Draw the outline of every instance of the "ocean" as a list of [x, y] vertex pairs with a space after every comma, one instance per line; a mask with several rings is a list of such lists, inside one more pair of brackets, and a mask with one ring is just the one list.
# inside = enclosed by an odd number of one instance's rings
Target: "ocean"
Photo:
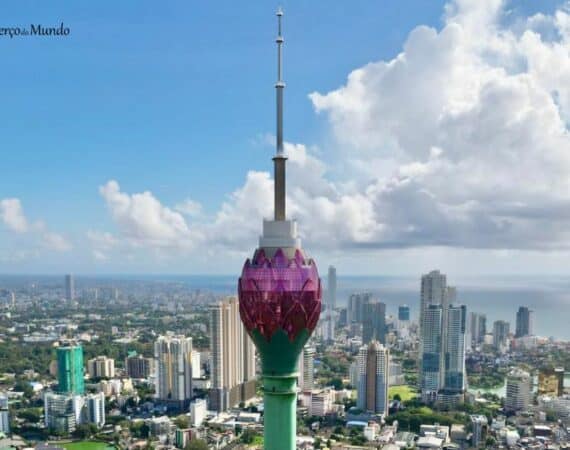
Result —
[[[510, 276], [502, 277], [494, 276], [484, 277], [464, 277], [447, 281], [452, 285], [457, 286], [458, 303], [467, 305], [467, 310], [487, 314], [487, 331], [492, 332], [492, 323], [496, 320], [507, 320], [510, 324], [512, 332], [515, 328], [516, 313], [519, 306], [527, 306], [534, 310], [533, 325], [534, 334], [546, 337], [551, 337], [570, 341], [570, 278], [559, 276]], [[346, 306], [350, 294], [355, 292], [370, 291], [387, 306], [387, 314], [397, 316], [398, 305], [409, 304], [413, 320], [418, 317], [420, 282], [420, 277], [345, 276], [338, 275], [337, 280], [337, 307]], [[144, 279], [182, 281], [193, 287], [218, 293], [236, 295], [237, 276], [145, 276]], [[321, 280], [326, 290], [326, 276]]]

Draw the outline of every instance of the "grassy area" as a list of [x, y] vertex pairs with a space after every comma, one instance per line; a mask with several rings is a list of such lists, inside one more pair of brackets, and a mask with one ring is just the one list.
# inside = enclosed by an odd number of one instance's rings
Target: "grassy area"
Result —
[[416, 389], [408, 385], [399, 385], [397, 386], [390, 386], [388, 393], [390, 399], [393, 399], [395, 395], [399, 395], [402, 401], [410, 400], [416, 397], [417, 395]]
[[264, 441], [264, 440], [263, 436], [259, 435], [255, 436], [255, 437], [251, 446], [259, 447], [263, 447]]
[[80, 442], [75, 442], [60, 444], [56, 445], [63, 447], [67, 450], [115, 450], [115, 447], [104, 442], [88, 441], [78, 441]]

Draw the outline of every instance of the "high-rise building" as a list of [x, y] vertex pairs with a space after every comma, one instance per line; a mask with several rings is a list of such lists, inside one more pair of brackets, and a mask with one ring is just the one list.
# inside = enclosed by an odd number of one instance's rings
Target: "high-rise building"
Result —
[[91, 378], [113, 378], [115, 375], [115, 363], [114, 359], [103, 356], [98, 356], [98, 357], [88, 360], [87, 365], [88, 373]]
[[105, 424], [105, 397], [103, 392], [99, 392], [99, 393], [87, 395], [85, 399], [86, 418], [87, 422], [95, 425], [99, 428], [102, 428]]
[[84, 375], [83, 352], [82, 346], [78, 345], [70, 345], [57, 348], [57, 367], [58, 389], [58, 393], [80, 394], [84, 394]]
[[72, 274], [68, 274], [66, 275], [65, 276], [65, 297], [67, 301], [71, 301], [75, 300], [75, 291], [74, 278]]
[[326, 322], [327, 320], [326, 326], [327, 328], [326, 333], [327, 341], [331, 343], [334, 339], [335, 333], [335, 319], [334, 312], [336, 304], [336, 297], [337, 281], [336, 268], [333, 266], [329, 266], [328, 272], [328, 276], [327, 303], [326, 307], [327, 311]]
[[276, 152], [274, 159], [274, 219], [263, 221], [263, 232], [252, 258], [245, 261], [238, 287], [240, 316], [260, 355], [264, 397], [264, 450], [294, 450], [296, 446], [296, 417], [297, 381], [296, 370], [300, 352], [317, 326], [321, 310], [322, 287], [315, 262], [306, 255], [297, 232], [297, 223], [286, 218], [286, 160], [283, 136], [283, 93], [285, 85], [282, 79], [282, 9], [277, 12], [278, 20], [278, 34], [276, 39], [278, 50], [278, 79], [276, 84], [277, 114]]
[[380, 343], [385, 344], [386, 324], [385, 314], [386, 310], [386, 304], [379, 302], [372, 302], [364, 304], [364, 312], [362, 321], [363, 329], [363, 344], [367, 344], [373, 340], [378, 340]]
[[45, 425], [48, 430], [62, 434], [69, 434], [75, 431], [76, 427], [82, 422], [82, 418], [84, 402], [84, 398], [80, 395], [65, 393], [60, 394], [52, 392], [46, 392], [44, 395], [44, 415]]
[[486, 315], [474, 312], [469, 313], [470, 323], [470, 327], [471, 343], [473, 347], [475, 347], [483, 342], [486, 334]]
[[486, 416], [482, 415], [470, 415], [470, 418], [472, 433], [471, 443], [474, 448], [478, 448], [484, 443], [487, 434], [488, 424], [488, 420]]
[[211, 359], [211, 369], [212, 389], [210, 395], [210, 409], [218, 411], [224, 411], [240, 403], [251, 399], [255, 394], [255, 348], [243, 325], [240, 320], [238, 300], [234, 297], [230, 297], [211, 307], [210, 313]]
[[421, 277], [420, 308], [420, 329], [423, 325], [424, 311], [431, 305], [440, 305], [444, 306], [446, 303], [446, 298], [447, 284], [446, 275], [439, 272], [439, 270], [434, 270], [426, 274]]
[[389, 350], [377, 341], [372, 341], [368, 345], [364, 345], [360, 348], [358, 356], [358, 364], [359, 376], [357, 394], [357, 407], [363, 410], [377, 414], [388, 415], [388, 394], [389, 360]]
[[446, 338], [444, 358], [444, 380], [443, 389], [448, 393], [453, 393], [462, 394], [466, 388], [465, 347], [466, 311], [465, 305], [457, 306], [450, 304], [447, 311], [447, 319]]
[[207, 404], [206, 399], [197, 399], [192, 402], [190, 407], [191, 417], [191, 423], [193, 427], [200, 427], [204, 421], [207, 415]]
[[156, 398], [160, 401], [175, 409], [186, 409], [189, 405], [192, 395], [192, 369], [191, 364], [192, 342], [192, 338], [179, 335], [165, 335], [158, 338], [154, 345], [155, 364], [156, 376], [155, 380], [156, 390]]
[[348, 305], [348, 323], [362, 323], [364, 315], [364, 309], [366, 304], [372, 302], [372, 294], [368, 292], [362, 293], [354, 293], [349, 296]]
[[146, 379], [150, 377], [154, 372], [154, 360], [150, 358], [146, 358], [141, 355], [135, 355], [137, 354], [126, 357], [125, 366], [127, 371], [127, 375], [132, 378], [139, 379]]
[[405, 322], [410, 321], [410, 307], [407, 305], [400, 305], [398, 309], [398, 320], [401, 321]]
[[465, 341], [466, 331], [466, 306], [456, 305], [457, 297], [456, 287], [447, 286], [446, 276], [438, 271], [433, 271], [422, 276], [421, 285], [420, 320], [420, 378], [419, 382], [423, 400], [428, 402], [437, 401], [446, 404], [452, 404], [462, 401], [466, 383], [465, 358], [466, 345]]
[[563, 367], [559, 367], [555, 368], [547, 368], [539, 370], [538, 383], [538, 395], [547, 395], [553, 397], [561, 397], [564, 393], [564, 378], [565, 372]]
[[513, 412], [527, 410], [530, 404], [532, 392], [531, 385], [531, 378], [528, 372], [517, 368], [510, 371], [507, 377], [506, 388], [505, 410]]
[[523, 337], [533, 335], [532, 324], [532, 319], [533, 311], [527, 307], [521, 306], [518, 310], [516, 316], [516, 325], [515, 338]]
[[8, 434], [10, 431], [9, 410], [8, 401], [8, 397], [6, 393], [0, 392], [0, 433]]
[[314, 361], [315, 349], [307, 344], [303, 349], [299, 358], [299, 367], [298, 371], [299, 373], [298, 386], [301, 392], [306, 392], [311, 391], [314, 387]]
[[493, 344], [495, 348], [499, 350], [504, 348], [507, 344], [508, 340], [508, 336], [510, 331], [510, 325], [507, 321], [498, 320], [493, 323]]
[[192, 377], [195, 378], [200, 378], [202, 373], [201, 359], [200, 352], [193, 350], [192, 353], [191, 361], [192, 367]]
[[443, 309], [442, 305], [434, 304], [429, 304], [423, 312], [423, 325], [421, 333], [421, 341], [422, 353], [420, 379], [420, 385], [424, 401], [430, 401], [437, 399], [437, 393], [442, 386], [442, 379], [443, 345]]

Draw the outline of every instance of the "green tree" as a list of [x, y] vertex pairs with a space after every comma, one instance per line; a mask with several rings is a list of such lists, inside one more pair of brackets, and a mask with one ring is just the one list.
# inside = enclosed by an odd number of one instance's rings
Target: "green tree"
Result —
[[193, 439], [186, 445], [185, 450], [207, 450], [209, 449], [208, 445], [206, 441], [201, 439]]

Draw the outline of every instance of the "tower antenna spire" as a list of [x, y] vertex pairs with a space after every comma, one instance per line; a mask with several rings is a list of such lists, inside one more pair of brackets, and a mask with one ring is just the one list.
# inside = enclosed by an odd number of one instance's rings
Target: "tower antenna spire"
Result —
[[275, 85], [276, 91], [276, 114], [277, 122], [276, 145], [276, 154], [273, 159], [274, 163], [274, 172], [275, 186], [274, 197], [275, 221], [282, 221], [286, 220], [286, 181], [285, 177], [286, 173], [285, 166], [286, 159], [283, 148], [283, 91], [285, 87], [285, 83], [282, 79], [282, 47], [284, 40], [282, 34], [282, 23], [283, 11], [280, 6], [276, 13], [278, 20], [278, 34], [276, 39], [277, 47], [277, 81]]

